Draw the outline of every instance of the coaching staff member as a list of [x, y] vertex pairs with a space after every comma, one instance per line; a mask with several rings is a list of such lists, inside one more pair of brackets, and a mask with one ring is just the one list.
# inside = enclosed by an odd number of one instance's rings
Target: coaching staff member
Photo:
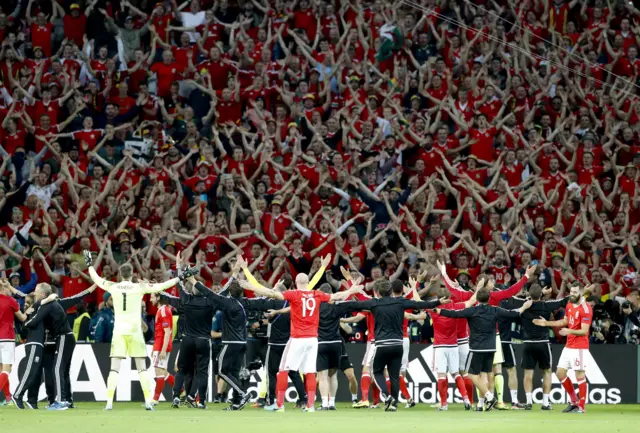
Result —
[[498, 401], [488, 387], [488, 374], [492, 372], [494, 356], [496, 351], [496, 328], [499, 317], [519, 318], [520, 314], [531, 306], [532, 301], [526, 301], [519, 310], [507, 310], [489, 305], [490, 293], [489, 289], [483, 288], [478, 290], [475, 294], [478, 305], [460, 310], [435, 309], [437, 313], [445, 317], [466, 318], [469, 324], [470, 332], [469, 342], [470, 346], [470, 352], [465, 370], [469, 372], [469, 376], [474, 384], [479, 390], [479, 394], [485, 397], [479, 399], [476, 411], [482, 411], [486, 399], [487, 403], [486, 411], [491, 410]]

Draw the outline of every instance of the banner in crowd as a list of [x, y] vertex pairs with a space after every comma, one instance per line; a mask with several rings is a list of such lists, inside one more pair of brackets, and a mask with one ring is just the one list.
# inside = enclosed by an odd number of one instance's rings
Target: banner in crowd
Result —
[[[596, 345], [591, 347], [585, 362], [587, 366], [586, 374], [589, 387], [587, 403], [592, 404], [638, 403], [639, 394], [638, 347], [629, 345]], [[70, 374], [75, 401], [106, 401], [106, 381], [110, 365], [110, 344], [78, 344], [73, 355]], [[410, 347], [408, 372], [409, 392], [418, 403], [432, 404], [438, 401], [437, 378], [433, 368], [434, 350], [432, 346], [416, 344]], [[143, 401], [135, 364], [130, 360], [122, 363], [115, 401]], [[16, 351], [15, 367], [11, 375], [12, 392], [18, 385], [19, 379], [26, 367], [24, 346], [17, 346]], [[357, 378], [360, 378], [362, 361], [366, 348], [364, 344], [348, 344], [347, 348]], [[550, 397], [552, 404], [563, 404], [567, 402], [567, 397], [554, 373], [552, 390]], [[339, 371], [339, 386], [337, 401], [349, 402], [351, 398], [345, 376]], [[537, 370], [534, 376], [533, 401], [537, 404], [542, 403], [542, 376]], [[261, 369], [250, 377], [249, 390], [257, 398], [259, 381], [264, 380], [264, 373]], [[456, 403], [462, 402], [453, 380], [449, 376], [449, 402]], [[554, 368], [562, 350], [563, 345], [552, 345]], [[525, 401], [522, 386], [523, 371], [518, 367], [520, 401]], [[170, 359], [170, 370], [175, 364], [179, 344], [175, 344]], [[209, 374], [209, 402], [215, 391], [213, 375]], [[292, 386], [288, 390], [286, 398], [291, 402], [297, 399], [295, 390]], [[513, 344], [516, 360], [521, 360], [522, 345]], [[505, 402], [509, 399], [507, 375], [505, 370]], [[39, 400], [46, 399], [44, 383], [40, 389]], [[172, 393], [166, 387], [163, 399], [170, 399]], [[570, 376], [575, 384], [575, 377], [571, 371]], [[151, 345], [147, 352], [151, 355]]]

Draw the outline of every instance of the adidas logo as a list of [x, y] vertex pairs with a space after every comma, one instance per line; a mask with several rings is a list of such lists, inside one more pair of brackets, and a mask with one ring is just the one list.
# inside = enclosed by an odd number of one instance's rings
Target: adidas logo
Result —
[[[410, 377], [412, 393], [414, 400], [425, 403], [432, 403], [438, 400], [436, 387], [438, 374], [435, 370], [435, 349], [432, 345], [420, 351], [419, 356], [411, 360], [408, 365], [407, 371]], [[609, 382], [591, 353], [586, 350], [583, 355], [586, 368], [585, 374], [589, 384], [587, 402], [593, 404], [621, 404], [621, 390], [607, 386]], [[568, 403], [568, 398], [557, 377], [554, 372], [552, 378], [553, 388], [550, 395], [552, 404]], [[448, 398], [448, 402], [460, 402], [460, 397], [452, 377], [449, 373], [447, 376], [450, 387]], [[533, 391], [534, 403], [538, 404], [542, 402], [542, 393], [541, 382]], [[574, 384], [577, 383], [574, 371], [568, 370], [568, 376]], [[518, 374], [521, 378], [521, 370]]]

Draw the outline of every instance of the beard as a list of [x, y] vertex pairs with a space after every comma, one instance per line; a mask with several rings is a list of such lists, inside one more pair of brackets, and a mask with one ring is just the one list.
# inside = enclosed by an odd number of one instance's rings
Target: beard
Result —
[[569, 297], [569, 301], [574, 304], [575, 304], [579, 303], [580, 297], [579, 295], [570, 295]]

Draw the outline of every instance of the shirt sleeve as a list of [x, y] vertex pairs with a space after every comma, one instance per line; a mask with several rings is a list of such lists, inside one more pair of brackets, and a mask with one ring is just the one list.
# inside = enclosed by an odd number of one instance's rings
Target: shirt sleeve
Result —
[[290, 303], [293, 301], [297, 300], [298, 296], [297, 297], [298, 293], [295, 291], [284, 291], [282, 294], [284, 299]]

